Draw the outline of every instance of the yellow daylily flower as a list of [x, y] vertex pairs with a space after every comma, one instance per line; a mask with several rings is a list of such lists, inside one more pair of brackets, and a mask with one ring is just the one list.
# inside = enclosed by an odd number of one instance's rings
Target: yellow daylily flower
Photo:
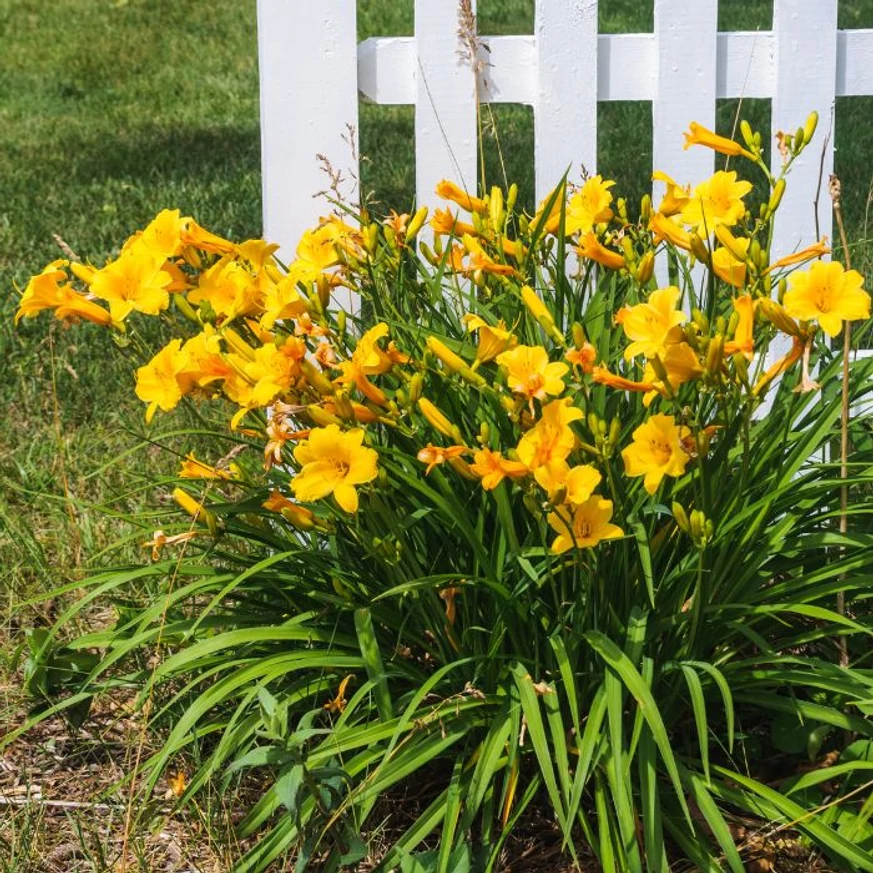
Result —
[[684, 146], [685, 150], [694, 145], [702, 145], [722, 154], [730, 156], [742, 156], [752, 160], [757, 160], [754, 155], [738, 143], [728, 138], [719, 135], [695, 122], [691, 122], [689, 129], [684, 135], [685, 141]]
[[164, 209], [156, 216], [142, 232], [139, 238], [143, 246], [164, 260], [177, 257], [181, 254], [182, 246], [182, 235], [184, 230], [188, 225], [191, 219], [182, 217], [178, 209], [172, 210]]
[[784, 308], [788, 315], [804, 321], [817, 321], [823, 331], [832, 337], [840, 332], [843, 322], [870, 318], [870, 295], [862, 289], [864, 277], [855, 270], [845, 271], [840, 262], [815, 262], [807, 271], [792, 274], [789, 278], [789, 287], [783, 299]]
[[752, 190], [752, 184], [745, 180], [738, 180], [736, 172], [717, 171], [710, 179], [698, 185], [681, 212], [682, 220], [701, 236], [711, 234], [718, 225], [734, 226], [745, 213], [745, 206], [742, 198]]
[[241, 316], [262, 312], [263, 296], [259, 285], [254, 276], [237, 261], [226, 258], [222, 258], [200, 274], [197, 286], [188, 293], [187, 297], [190, 303], [195, 304], [207, 301], [215, 313], [224, 320], [229, 321]]
[[[738, 288], [744, 287], [746, 279], [746, 261], [737, 259], [726, 246], [720, 246], [713, 251], [711, 258], [713, 272], [726, 283]], [[736, 237], [734, 241], [738, 253], [746, 254], [751, 240], [747, 238]]]
[[81, 318], [106, 327], [113, 322], [110, 313], [84, 296], [76, 292], [68, 282], [68, 275], [62, 267], [64, 261], [56, 261], [46, 266], [42, 272], [30, 279], [19, 301], [19, 307], [15, 317], [15, 324], [23, 317], [30, 318], [47, 309], [54, 310], [56, 317], [61, 320], [72, 320]]
[[555, 399], [543, 407], [540, 419], [522, 437], [517, 446], [517, 457], [530, 471], [554, 461], [565, 460], [577, 443], [576, 435], [570, 426], [572, 422], [583, 418], [583, 411], [572, 404], [571, 398]]
[[173, 276], [163, 268], [167, 259], [146, 248], [144, 244], [138, 243], [129, 247], [114, 261], [94, 272], [90, 282], [90, 291], [95, 296], [108, 302], [113, 322], [122, 322], [133, 310], [149, 315], [157, 315], [169, 306], [169, 287], [174, 281]]
[[569, 370], [568, 365], [561, 362], [549, 362], [548, 354], [542, 346], [528, 346], [520, 345], [512, 349], [504, 352], [497, 357], [497, 363], [507, 369], [507, 384], [513, 392], [520, 394], [530, 400], [535, 399], [544, 400], [547, 395], [558, 396], [565, 390], [566, 386], [562, 378]]
[[376, 451], [362, 445], [365, 433], [360, 427], [343, 433], [337, 425], [332, 424], [322, 428], [313, 428], [308, 439], [297, 446], [294, 452], [295, 459], [302, 465], [300, 471], [290, 484], [296, 498], [304, 502], [312, 502], [332, 494], [341, 508], [348, 513], [356, 513], [359, 503], [358, 494], [354, 487], [376, 479], [378, 455]]
[[525, 477], [529, 472], [527, 468], [523, 463], [503, 458], [502, 453], [486, 448], [474, 453], [474, 462], [470, 467], [471, 471], [477, 476], [481, 478], [481, 483], [484, 490], [494, 490], [504, 478], [518, 479]]
[[687, 320], [685, 313], [675, 308], [681, 294], [680, 289], [674, 285], [651, 292], [648, 301], [629, 307], [624, 307], [615, 315], [615, 321], [622, 326], [628, 338], [632, 340], [625, 352], [625, 359], [630, 360], [641, 353], [648, 358], [664, 353], [665, 346], [669, 343], [678, 341], [679, 331], [677, 327]]
[[663, 171], [655, 171], [652, 176], [653, 181], [660, 181], [665, 183], [666, 191], [657, 211], [661, 216], [669, 217], [680, 213], [690, 196], [690, 186], [682, 186]]
[[[609, 189], [616, 184], [611, 180], [604, 181], [599, 174], [586, 180], [582, 187], [571, 196], [567, 205], [565, 219], [565, 234], [570, 235], [581, 232], [586, 233], [592, 230], [596, 224], [610, 221], [614, 215], [610, 205], [613, 199]], [[560, 215], [552, 219], [555, 223], [554, 228], [547, 226], [548, 230], [553, 233], [558, 231], [557, 221]]]
[[633, 443], [625, 448], [622, 452], [626, 475], [630, 477], [644, 476], [644, 488], [650, 494], [654, 494], [665, 476], [677, 477], [683, 475], [690, 456], [683, 446], [683, 442], [692, 432], [685, 426], [676, 425], [674, 417], [670, 415], [657, 414], [652, 416], [633, 431]]
[[435, 191], [438, 197], [454, 202], [463, 209], [468, 212], [485, 213], [488, 209], [488, 201], [468, 194], [452, 181], [446, 180], [442, 180], [437, 185]]
[[182, 339], [175, 339], [162, 349], [145, 365], [136, 370], [136, 393], [140, 400], [149, 404], [146, 414], [146, 421], [150, 422], [158, 408], [168, 412], [176, 406], [188, 389], [190, 381], [183, 375], [188, 362], [188, 357], [181, 349]]
[[570, 467], [565, 460], [556, 460], [535, 469], [535, 480], [549, 495], [551, 502], [566, 503], [576, 507], [587, 501], [601, 481], [602, 475], [596, 468], [589, 464]]
[[582, 235], [576, 250], [581, 257], [594, 261], [610, 269], [617, 270], [625, 267], [624, 257], [617, 252], [606, 248], [599, 241], [593, 230]]
[[725, 354], [729, 355], [740, 353], [750, 362], [754, 355], [754, 314], [756, 306], [750, 295], [746, 294], [735, 298], [732, 302], [735, 311], [739, 314], [739, 318], [733, 339], [725, 344], [724, 349]]
[[507, 329], [504, 321], [500, 320], [497, 326], [490, 325], [479, 316], [468, 313], [462, 318], [469, 332], [478, 331], [478, 345], [476, 355], [476, 361], [480, 363], [491, 361], [503, 352], [516, 346], [518, 339]]
[[624, 531], [610, 521], [613, 513], [613, 502], [596, 495], [575, 507], [563, 506], [548, 515], [548, 524], [558, 535], [551, 545], [552, 551], [558, 555], [572, 548], [592, 548], [602, 541], [624, 536]]

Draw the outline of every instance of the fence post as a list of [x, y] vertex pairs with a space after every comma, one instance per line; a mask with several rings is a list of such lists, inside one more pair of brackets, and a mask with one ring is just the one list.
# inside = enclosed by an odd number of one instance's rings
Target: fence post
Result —
[[329, 188], [330, 182], [315, 155], [321, 154], [342, 174], [341, 193], [349, 201], [356, 196], [358, 118], [356, 0], [321, 0], [317, 3], [282, 0], [258, 0], [258, 22], [264, 238], [281, 245], [280, 258], [292, 260], [297, 242], [304, 231], [332, 209], [325, 199], [313, 199], [317, 194]]
[[597, 95], [598, 7], [597, 0], [568, 0], [562, 3], [551, 0], [537, 0], [535, 25], [538, 78], [534, 111], [535, 137], [535, 179], [537, 203], [546, 197], [569, 168], [571, 180], [578, 177], [580, 162], [590, 174], [596, 173], [597, 153]]
[[[441, 179], [453, 180], [470, 194], [477, 194], [477, 93], [476, 58], [463, 58], [464, 45], [459, 36], [459, 4], [453, 0], [415, 0], [416, 76], [417, 93], [415, 114], [416, 196], [418, 206], [434, 203], [434, 188]], [[475, 12], [475, 3], [471, 3], [471, 9]]]

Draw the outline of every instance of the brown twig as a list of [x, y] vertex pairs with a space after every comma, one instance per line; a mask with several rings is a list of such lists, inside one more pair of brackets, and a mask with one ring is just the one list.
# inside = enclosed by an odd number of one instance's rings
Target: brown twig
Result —
[[[847, 464], [849, 443], [848, 436], [849, 406], [849, 357], [851, 349], [851, 322], [847, 319], [844, 323], [844, 333], [842, 371], [842, 387], [840, 449], [840, 511], [839, 530], [842, 535], [847, 534], [848, 488], [847, 480], [848, 476]], [[834, 213], [841, 240], [846, 267], [851, 270], [851, 261], [841, 207], [841, 183], [836, 175], [831, 174], [829, 178], [828, 191], [832, 201]], [[840, 636], [838, 643], [840, 654], [840, 667], [848, 667], [848, 648], [845, 636]], [[845, 593], [841, 590], [837, 595], [837, 611], [842, 615], [846, 614]]]
[[832, 103], [831, 110], [829, 127], [822, 144], [820, 159], [819, 173], [815, 197], [813, 202], [815, 226], [815, 240], [821, 240], [819, 216], [819, 204], [824, 172], [824, 167], [833, 128], [834, 124], [834, 106]]

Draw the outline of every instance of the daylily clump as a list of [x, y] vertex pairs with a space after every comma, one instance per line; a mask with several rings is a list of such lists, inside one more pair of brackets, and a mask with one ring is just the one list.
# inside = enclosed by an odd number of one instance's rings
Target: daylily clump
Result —
[[[614, 198], [615, 182], [598, 175], [553, 191], [531, 217], [516, 212], [517, 188], [473, 192], [445, 179], [435, 193], [451, 206], [438, 208], [429, 219], [435, 242], [420, 249], [450, 293], [463, 294], [466, 304], [456, 322], [415, 334], [389, 315], [350, 327], [348, 314], [332, 312], [331, 294], [339, 286], [364, 293], [373, 269], [389, 273], [406, 264], [429, 212], [393, 213], [382, 222], [347, 214], [331, 214], [303, 235], [286, 267], [277, 257], [277, 246], [258, 239], [234, 243], [206, 230], [177, 210], [164, 210], [103, 266], [55, 261], [28, 283], [16, 319], [49, 310], [64, 321], [86, 320], [124, 333], [133, 317], [175, 312], [193, 326], [190, 335], [176, 337], [136, 370], [136, 395], [147, 405], [146, 419], [171, 410], [185, 397], [230, 400], [232, 428], [260, 441], [264, 469], [273, 480], [265, 509], [308, 525], [294, 507], [336, 505], [341, 523], [370, 504], [360, 498], [382, 487], [384, 453], [397, 437], [423, 477], [456, 476], [456, 488], [516, 489], [554, 535], [551, 547], [557, 554], [624, 536], [625, 500], [640, 480], [646, 494], [687, 492], [703, 473], [711, 435], [723, 432], [734, 410], [754, 409], [776, 381], [804, 359], [803, 389], [814, 385], [806, 370], [818, 329], [833, 337], [846, 322], [869, 317], [869, 298], [859, 273], [819, 259], [828, 252], [823, 240], [796, 253], [771, 253], [765, 248], [785, 183], [775, 179], [769, 204], [755, 218], [747, 202], [753, 187], [737, 168], [716, 171], [708, 180], [677, 180], [659, 170], [652, 177], [666, 189], [656, 209], [646, 197], [637, 222], [629, 219], [626, 201]], [[613, 273], [628, 289], [610, 312], [598, 303], [561, 309], [549, 283], [549, 258], [557, 239], [589, 282]], [[655, 264], [665, 249], [704, 263], [714, 276], [714, 300], [695, 299], [693, 288], [656, 283]], [[738, 161], [763, 166], [754, 135], [745, 146], [692, 123], [685, 146], [704, 146]], [[241, 478], [190, 457], [181, 474], [222, 484]], [[759, 354], [779, 332], [790, 336], [790, 350], [764, 368]], [[782, 305], [774, 301], [774, 274], [788, 279]], [[452, 393], [471, 398], [460, 419], [442, 408], [458, 409]]]

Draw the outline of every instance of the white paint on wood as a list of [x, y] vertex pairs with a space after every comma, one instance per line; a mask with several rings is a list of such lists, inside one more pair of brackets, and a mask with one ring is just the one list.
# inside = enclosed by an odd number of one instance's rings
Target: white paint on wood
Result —
[[562, 3], [540, 1], [536, 7], [535, 31], [538, 60], [538, 85], [534, 109], [535, 145], [535, 176], [537, 201], [545, 198], [567, 171], [571, 180], [580, 177], [580, 163], [591, 174], [596, 172], [597, 144], [598, 0], [566, 0]]
[[655, 0], [655, 35], [657, 46], [656, 96], [653, 111], [653, 168], [666, 172], [680, 181], [698, 182], [710, 176], [714, 167], [713, 152], [701, 147], [684, 148], [683, 132], [687, 130], [690, 122], [695, 121], [707, 128], [715, 128], [717, 26], [717, 0], [702, 0], [689, 4], [683, 0]]
[[[818, 216], [819, 233], [831, 236], [831, 206], [827, 192], [828, 177], [833, 171], [833, 142], [825, 153], [822, 173], [822, 147], [829, 130], [835, 95], [837, 38], [837, 0], [774, 0], [774, 27], [777, 71], [776, 86], [772, 107], [773, 136], [779, 131], [792, 132], [804, 125], [811, 111], [819, 112], [819, 125], [815, 139], [793, 166], [776, 222], [773, 249], [773, 258], [783, 256], [815, 240], [816, 218], [813, 205], [821, 173], [822, 187]], [[780, 171], [782, 160], [774, 141], [770, 169], [775, 175]]]
[[333, 208], [317, 194], [330, 186], [316, 156], [322, 153], [343, 176], [342, 195], [350, 199], [356, 195], [354, 180], [359, 170], [353, 156], [357, 147], [348, 129], [357, 130], [358, 110], [356, 55], [356, 0], [325, 0], [289, 3], [285, 0], [258, 0], [258, 24], [264, 236], [281, 245], [280, 258], [291, 260], [302, 233]]
[[358, 77], [358, 88], [362, 98], [369, 102], [382, 105], [415, 103], [416, 96], [415, 39], [411, 37], [378, 37], [365, 40], [359, 44], [357, 61]]
[[461, 57], [464, 47], [459, 37], [458, 3], [453, 0], [415, 0], [415, 29], [416, 51], [415, 75], [416, 89], [415, 137], [416, 157], [416, 195], [418, 204], [435, 202], [434, 189], [441, 179], [452, 180], [473, 196], [477, 193], [477, 136], [476, 73], [472, 62]]
[[775, 91], [776, 70], [775, 63], [775, 43], [772, 32], [731, 32], [717, 34], [716, 98], [771, 98]]
[[[851, 417], [856, 418], [865, 415], [873, 415], [873, 385], [868, 384], [867, 389], [861, 398], [856, 401], [851, 408]], [[873, 349], [859, 349], [852, 353], [852, 359], [864, 359], [873, 357]]]
[[842, 31], [837, 32], [837, 53], [836, 96], [863, 96], [873, 94], [873, 29], [859, 29], [858, 30]]
[[[654, 0], [654, 27], [657, 55], [656, 92], [652, 111], [653, 131], [653, 168], [666, 173], [682, 184], [690, 182], [692, 187], [710, 176], [714, 169], [714, 154], [704, 147], [684, 148], [684, 134], [692, 120], [712, 130], [715, 126], [717, 27], [717, 0], [698, 0], [693, 5], [681, 0]], [[656, 276], [661, 287], [668, 283], [667, 259], [661, 256], [656, 263]], [[657, 183], [654, 193], [656, 205], [664, 193], [662, 183]], [[698, 269], [693, 272], [694, 283], [699, 286], [703, 280], [703, 271]], [[703, 292], [698, 286], [698, 296]]]

